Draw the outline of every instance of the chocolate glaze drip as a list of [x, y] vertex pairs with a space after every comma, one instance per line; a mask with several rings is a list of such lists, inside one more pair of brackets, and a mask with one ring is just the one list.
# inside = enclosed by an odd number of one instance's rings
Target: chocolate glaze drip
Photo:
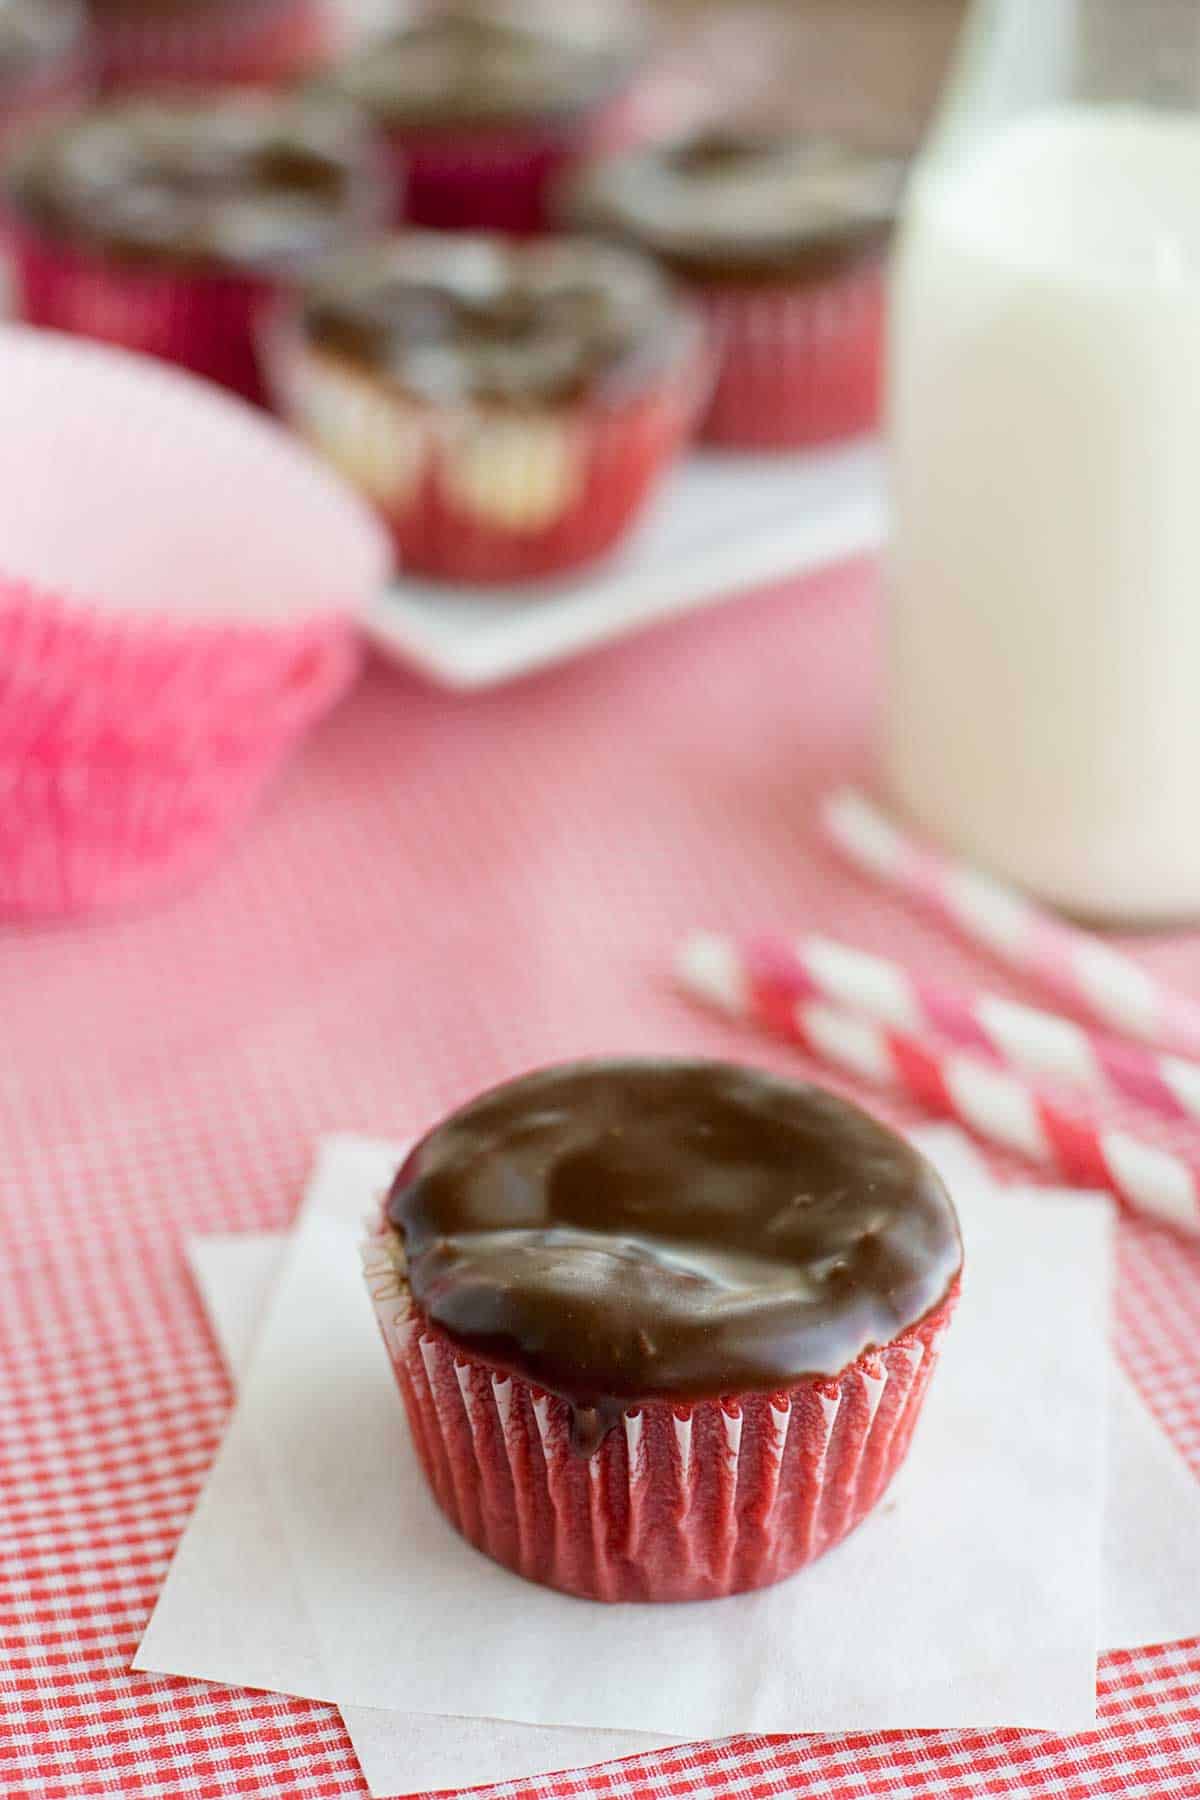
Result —
[[386, 1217], [400, 1238], [415, 1306], [464, 1347], [564, 1398], [573, 1410], [573, 1440], [587, 1454], [629, 1407], [651, 1400], [679, 1401], [785, 1388], [808, 1375], [836, 1375], [866, 1349], [887, 1343], [941, 1302], [962, 1263], [955, 1211], [936, 1174], [915, 1150], [869, 1116], [829, 1093], [728, 1064], [636, 1062], [575, 1064], [531, 1075], [486, 1094], [428, 1134], [401, 1167], [386, 1202]]
[[575, 223], [621, 236], [658, 255], [682, 275], [752, 278], [820, 269], [881, 249], [897, 212], [905, 164], [901, 159], [825, 138], [759, 139], [714, 133], [678, 144], [607, 159], [588, 172], [564, 195], [563, 210]]
[[617, 88], [630, 71], [629, 49], [530, 30], [498, 19], [453, 13], [423, 20], [380, 41], [374, 40], [328, 79], [328, 86], [387, 125], [423, 128], [444, 125], [511, 125], [555, 117], [597, 104]]
[[302, 314], [304, 331], [313, 343], [389, 379], [407, 392], [437, 402], [469, 398], [513, 403], [566, 401], [591, 391], [633, 384], [659, 369], [676, 350], [683, 317], [658, 272], [644, 259], [613, 247], [571, 240], [519, 245], [480, 235], [409, 233], [384, 248], [347, 255], [327, 267], [306, 294]]
[[8, 170], [9, 193], [18, 211], [45, 229], [132, 260], [230, 264], [269, 272], [339, 246], [381, 223], [387, 201], [373, 152], [358, 122], [339, 109], [245, 96], [215, 95], [171, 101], [132, 100], [102, 106], [38, 132]]

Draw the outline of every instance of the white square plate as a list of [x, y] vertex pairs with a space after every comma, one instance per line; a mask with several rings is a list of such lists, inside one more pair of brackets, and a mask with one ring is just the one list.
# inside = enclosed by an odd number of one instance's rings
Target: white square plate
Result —
[[640, 530], [617, 555], [574, 580], [534, 587], [475, 590], [402, 577], [381, 599], [365, 623], [367, 632], [381, 649], [442, 685], [465, 689], [497, 684], [622, 637], [650, 623], [721, 601], [753, 586], [805, 572], [878, 547], [885, 529], [880, 450], [872, 439], [816, 454], [763, 456], [696, 453], [684, 463]]

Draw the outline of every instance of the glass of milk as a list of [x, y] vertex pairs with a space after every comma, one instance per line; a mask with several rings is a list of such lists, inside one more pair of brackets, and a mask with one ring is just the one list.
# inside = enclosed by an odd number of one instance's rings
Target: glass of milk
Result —
[[913, 183], [894, 274], [890, 351], [893, 532], [889, 569], [884, 768], [898, 808], [942, 842], [1051, 903], [1088, 918], [1147, 923], [1200, 916], [1200, 5], [1154, 0], [976, 0], [943, 117]]

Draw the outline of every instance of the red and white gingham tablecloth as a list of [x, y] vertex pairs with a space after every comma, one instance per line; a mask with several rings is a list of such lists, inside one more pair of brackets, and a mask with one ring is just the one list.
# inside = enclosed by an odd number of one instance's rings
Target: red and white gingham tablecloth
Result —
[[[799, 1060], [690, 1012], [664, 978], [672, 947], [686, 928], [810, 925], [898, 954], [945, 980], [978, 980], [972, 957], [832, 865], [811, 829], [815, 794], [868, 768], [875, 609], [869, 572], [859, 568], [732, 606], [493, 695], [449, 698], [380, 666], [303, 753], [238, 849], [206, 884], [165, 911], [91, 927], [0, 933], [0, 1794], [39, 1800], [97, 1795], [348, 1797], [366, 1792], [334, 1707], [128, 1671], [129, 1661], [227, 1419], [231, 1390], [183, 1263], [185, 1233], [286, 1225], [298, 1204], [316, 1135], [338, 1127], [406, 1136], [484, 1084], [546, 1059], [602, 1051], [722, 1051], [797, 1070]], [[509, 1796], [764, 1800], [765, 1796], [1200, 1796], [1200, 1641], [1102, 1659], [1099, 1730], [1067, 1741], [1032, 1733], [894, 1733], [846, 1738], [738, 1739], [494, 1790]], [[1200, 1251], [1143, 1225], [1121, 1225], [1118, 1345], [1132, 1376], [1200, 1476]], [[1160, 971], [1200, 995], [1200, 937], [1135, 946]]]

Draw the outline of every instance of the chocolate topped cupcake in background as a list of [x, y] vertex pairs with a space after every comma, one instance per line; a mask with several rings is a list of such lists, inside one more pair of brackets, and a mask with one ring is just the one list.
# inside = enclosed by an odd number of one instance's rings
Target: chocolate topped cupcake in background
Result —
[[18, 279], [20, 311], [27, 321], [112, 341], [175, 362], [257, 399], [260, 389], [252, 335], [255, 321], [282, 281], [293, 278], [320, 256], [377, 230], [387, 204], [374, 147], [352, 116], [326, 105], [226, 93], [185, 98], [112, 102], [41, 131], [17, 148], [5, 169], [6, 215]]
[[705, 389], [707, 363], [700, 324], [649, 260], [615, 246], [570, 239], [521, 243], [497, 237], [414, 232], [326, 265], [267, 331], [263, 347], [279, 409], [374, 501], [391, 529], [402, 566], [445, 580], [494, 585], [556, 575], [608, 551], [630, 527], [685, 440]]
[[831, 441], [870, 429], [877, 423], [881, 381], [884, 262], [901, 195], [905, 164], [900, 158], [828, 139], [757, 139], [714, 135], [676, 145], [604, 160], [561, 191], [561, 207], [566, 220], [621, 237], [662, 259], [706, 311], [719, 357], [719, 373], [702, 434], [709, 441], [731, 446], [786, 448]]
[[169, 85], [207, 86], [231, 84], [274, 85], [300, 78], [324, 66], [346, 46], [344, 10], [336, 0], [87, 0], [95, 59], [103, 85], [112, 90], [148, 89]]
[[19, 131], [47, 114], [81, 102], [88, 94], [89, 82], [85, 19], [80, 0], [0, 0], [0, 143], [9, 143]]
[[584, 1597], [614, 1601], [709, 1599], [778, 1581], [838, 1543], [877, 1502], [904, 1456], [959, 1288], [963, 1252], [953, 1207], [936, 1173], [913, 1148], [860, 1110], [831, 1094], [729, 1064], [632, 1061], [568, 1065], [521, 1078], [462, 1108], [420, 1141], [397, 1174], [364, 1257], [369, 1286], [427, 1479], [448, 1519], [479, 1549], [524, 1576]]
[[365, 110], [389, 146], [397, 172], [397, 220], [440, 228], [497, 230], [527, 235], [543, 227], [548, 184], [584, 146], [595, 122], [628, 85], [637, 67], [636, 47], [622, 30], [604, 37], [521, 23], [519, 19], [456, 9], [415, 20], [385, 39], [370, 42], [328, 79], [331, 91]]

